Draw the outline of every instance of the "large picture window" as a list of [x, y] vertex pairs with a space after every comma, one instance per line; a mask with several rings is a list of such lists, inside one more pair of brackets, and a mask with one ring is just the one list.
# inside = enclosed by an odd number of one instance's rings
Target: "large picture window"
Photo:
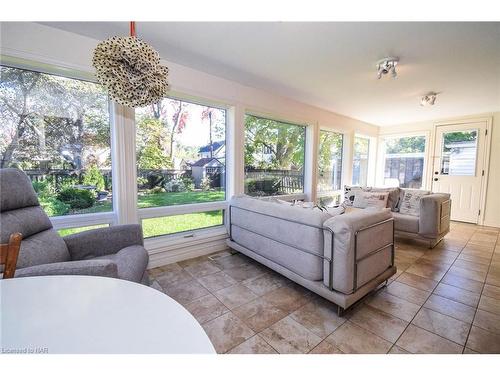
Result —
[[409, 136], [407, 137], [397, 137], [386, 138], [384, 142], [384, 185], [389, 186], [398, 186], [406, 188], [414, 188], [418, 189], [422, 187], [424, 169], [424, 165], [426, 138], [425, 136]]
[[318, 159], [318, 183], [317, 187], [318, 193], [333, 192], [341, 190], [342, 186], [342, 162], [343, 136], [342, 134], [324, 130], [320, 130], [319, 150]]
[[[136, 142], [138, 201], [138, 208], [164, 207], [212, 202], [225, 200], [226, 162], [225, 157], [226, 109], [206, 106], [171, 98], [166, 98], [157, 104], [136, 109]], [[167, 216], [144, 219], [143, 224], [146, 237], [192, 230], [221, 224], [222, 216], [219, 211], [206, 213], [193, 213], [186, 215]]]
[[100, 86], [94, 83], [22, 69], [0, 66], [0, 95], [0, 168], [14, 167], [22, 169], [30, 178], [44, 210], [50, 216], [55, 216], [112, 211], [111, 156], [109, 112], [107, 95]]
[[370, 141], [369, 138], [362, 137], [356, 136], [354, 139], [353, 166], [352, 184], [358, 186], [366, 186], [367, 184], [368, 173]]
[[245, 193], [254, 196], [267, 196], [304, 193], [304, 169], [305, 149], [306, 127], [247, 114], [245, 118]]

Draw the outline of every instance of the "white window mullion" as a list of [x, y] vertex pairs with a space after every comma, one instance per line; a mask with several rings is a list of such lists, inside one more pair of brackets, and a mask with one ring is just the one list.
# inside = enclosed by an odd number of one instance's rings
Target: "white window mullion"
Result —
[[113, 204], [116, 215], [116, 224], [127, 224], [138, 223], [137, 202], [137, 182], [135, 132], [135, 110], [115, 103], [111, 103], [112, 108], [111, 112], [112, 116], [112, 141], [113, 163]]

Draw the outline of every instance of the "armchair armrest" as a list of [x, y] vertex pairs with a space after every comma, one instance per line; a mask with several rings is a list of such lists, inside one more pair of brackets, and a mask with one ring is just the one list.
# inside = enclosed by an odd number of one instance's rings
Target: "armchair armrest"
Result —
[[90, 259], [95, 257], [114, 254], [126, 247], [134, 245], [143, 245], [143, 236], [141, 226], [136, 224], [130, 225], [120, 225], [86, 231], [63, 237], [69, 251], [72, 260], [77, 260]]
[[108, 259], [93, 259], [88, 260], [63, 262], [45, 264], [18, 269], [16, 270], [15, 277], [43, 276], [52, 275], [76, 275], [99, 276], [118, 278], [117, 269], [117, 265], [112, 261]]
[[420, 204], [419, 229], [419, 234], [429, 237], [436, 236], [448, 230], [449, 228], [451, 203], [450, 194], [442, 193], [433, 193], [421, 197]]

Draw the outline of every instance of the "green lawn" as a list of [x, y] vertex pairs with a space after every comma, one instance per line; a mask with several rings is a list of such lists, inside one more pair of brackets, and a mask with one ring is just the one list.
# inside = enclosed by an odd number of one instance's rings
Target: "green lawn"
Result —
[[[138, 207], [143, 208], [178, 205], [185, 204], [200, 203], [216, 201], [221, 201], [225, 199], [225, 191], [191, 191], [189, 192], [163, 193], [149, 194], [143, 194], [139, 193], [138, 200]], [[112, 211], [112, 203], [109, 201], [105, 202], [98, 202], [92, 207], [86, 209], [72, 210], [67, 214], [80, 214], [89, 213], [108, 212]]]
[[62, 236], [66, 236], [72, 234], [77, 233], [88, 230], [106, 227], [110, 226], [107, 224], [97, 224], [99, 225], [86, 226], [82, 227], [72, 228], [59, 229], [57, 232]]
[[[142, 223], [143, 227], [144, 237], [151, 237], [168, 234], [215, 226], [223, 224], [223, 213], [221, 209], [216, 211], [204, 212], [163, 217], [144, 219]], [[166, 193], [148, 194], [138, 195], [138, 208], [144, 208], [208, 202], [225, 200], [225, 191], [192, 191], [190, 192]], [[69, 214], [80, 214], [87, 213], [108, 212], [112, 211], [112, 202], [98, 202], [95, 206], [86, 209], [70, 211]], [[105, 224], [96, 226], [64, 229], [58, 230], [59, 234], [63, 236], [108, 225]]]
[[143, 232], [145, 238], [187, 231], [215, 226], [223, 224], [223, 211], [221, 210], [214, 211], [195, 213], [172, 216], [144, 219], [142, 222]]

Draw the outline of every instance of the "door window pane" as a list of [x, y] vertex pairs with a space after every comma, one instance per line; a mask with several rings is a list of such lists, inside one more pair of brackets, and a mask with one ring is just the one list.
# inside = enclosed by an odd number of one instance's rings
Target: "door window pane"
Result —
[[304, 192], [304, 168], [306, 127], [251, 115], [245, 115], [245, 193], [254, 196], [267, 196], [300, 193]]
[[214, 210], [216, 211], [200, 212], [169, 216], [144, 219], [142, 221], [142, 226], [145, 239], [146, 238], [194, 230], [216, 226], [223, 225], [224, 223], [224, 210]]
[[422, 187], [422, 179], [424, 168], [424, 164], [426, 136], [413, 136], [411, 137], [389, 138], [385, 139], [385, 158], [384, 181], [384, 186], [397, 186], [405, 188], [413, 188], [418, 189]]
[[318, 161], [318, 192], [322, 192], [337, 191], [341, 189], [342, 169], [342, 160], [343, 134], [321, 130], [320, 133], [320, 137]]
[[468, 130], [470, 131], [454, 132], [447, 132], [443, 134], [442, 154], [441, 163], [441, 175], [470, 176], [474, 176], [476, 167], [477, 145], [477, 130]]
[[354, 140], [353, 167], [352, 184], [356, 186], [367, 186], [368, 167], [369, 161], [368, 159], [369, 155], [369, 151], [370, 141], [368, 138], [360, 137], [355, 137]]
[[55, 216], [112, 211], [111, 156], [109, 115], [107, 95], [101, 86], [94, 83], [16, 68], [0, 66], [0, 168], [19, 167], [29, 176], [38, 195], [41, 206], [49, 216]]
[[137, 130], [136, 145], [138, 172], [138, 207], [141, 208], [221, 201], [225, 199], [225, 145], [226, 113], [224, 109], [201, 105], [175, 99], [167, 98], [156, 104], [136, 109], [136, 126]]

